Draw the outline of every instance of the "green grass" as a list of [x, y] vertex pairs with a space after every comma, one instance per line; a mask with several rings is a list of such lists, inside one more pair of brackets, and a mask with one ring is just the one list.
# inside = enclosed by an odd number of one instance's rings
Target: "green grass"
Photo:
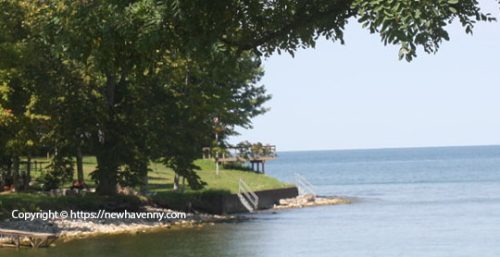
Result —
[[183, 192], [176, 192], [172, 190], [174, 174], [172, 170], [166, 168], [162, 165], [155, 163], [151, 165], [151, 170], [149, 178], [150, 191], [157, 193], [152, 198], [155, 203], [161, 206], [183, 211], [189, 209], [189, 205], [195, 206], [200, 210], [209, 210], [214, 199], [220, 196], [239, 192], [239, 180], [243, 179], [253, 191], [291, 187], [292, 185], [282, 182], [265, 174], [261, 174], [249, 171], [220, 169], [219, 175], [216, 175], [215, 164], [212, 160], [198, 160], [194, 163], [202, 169], [197, 172], [203, 181], [207, 183], [204, 189], [200, 190], [192, 190], [188, 188]]
[[[84, 180], [86, 184], [92, 187], [96, 185], [95, 184], [93, 180], [91, 179], [90, 174], [92, 172], [96, 169], [97, 163], [96, 158], [92, 156], [85, 156], [83, 158]], [[43, 175], [43, 171], [38, 170], [34, 170], [34, 168], [31, 169], [33, 169], [31, 173], [33, 181], [37, 179], [36, 178], [41, 176]], [[33, 158], [32, 161], [44, 162], [43, 166], [45, 167], [47, 166], [49, 161], [47, 158], [41, 157], [36, 157], [38, 158]], [[77, 180], [76, 168], [76, 164], [75, 162], [74, 167], [75, 170], [73, 179]], [[72, 183], [68, 183], [64, 186], [69, 187]], [[25, 161], [27, 160], [22, 160]]]
[[[222, 195], [237, 193], [239, 189], [239, 180], [243, 179], [253, 191], [284, 188], [293, 186], [266, 175], [249, 171], [230, 169], [220, 169], [219, 175], [216, 175], [214, 160], [198, 160], [194, 163], [202, 169], [196, 172], [207, 185], [202, 190], [190, 190], [187, 184], [184, 191], [173, 191], [174, 172], [160, 163], [150, 163], [148, 176], [149, 182], [149, 190], [154, 194], [149, 200], [163, 207], [184, 211], [193, 203], [199, 210], [208, 209], [213, 202], [212, 200]], [[17, 209], [26, 211], [51, 210], [85, 210], [89, 211], [103, 209], [109, 210], [130, 209], [138, 208], [146, 203], [145, 199], [141, 199], [131, 196], [118, 196], [106, 197], [89, 194], [82, 196], [51, 197], [45, 194], [37, 193], [11, 193], [9, 194], [0, 194], [0, 218], [8, 218], [12, 210]], [[95, 185], [90, 177], [90, 173], [95, 170], [97, 165], [95, 157], [87, 156], [83, 158], [84, 166], [84, 180], [90, 186]], [[32, 171], [33, 180], [42, 175], [42, 171]], [[44, 158], [37, 158], [36, 161], [48, 161]], [[69, 187], [70, 183], [64, 186]]]
[[[284, 188], [291, 186], [265, 174], [262, 174], [249, 171], [223, 169], [222, 167], [218, 176], [216, 174], [214, 161], [210, 160], [198, 160], [194, 163], [202, 169], [196, 172], [203, 181], [207, 183], [206, 187], [201, 191], [227, 191], [231, 193], [237, 193], [239, 180], [241, 178], [247, 183], [252, 190], [256, 191], [260, 190]], [[160, 192], [171, 191], [173, 188], [174, 172], [160, 163], [151, 163], [149, 167], [152, 170], [148, 173], [149, 187], [152, 192]], [[97, 163], [95, 157], [89, 156], [83, 157], [84, 169], [84, 177], [86, 184], [93, 186], [94, 184], [90, 177], [90, 173], [95, 170]], [[42, 174], [38, 172], [34, 172], [33, 178]], [[186, 184], [186, 192], [190, 190]], [[36, 159], [39, 160], [46, 160], [44, 159]], [[76, 173], [74, 178], [76, 180]]]
[[[210, 191], [228, 191], [232, 193], [237, 193], [238, 191], [239, 179], [243, 179], [253, 191], [270, 189], [274, 189], [290, 187], [291, 185], [280, 181], [268, 175], [248, 171], [234, 170], [220, 169], [219, 175], [216, 175], [215, 164], [212, 160], [198, 160], [194, 163], [202, 169], [197, 172], [203, 181], [207, 183], [207, 186], [201, 190]], [[159, 164], [150, 165], [152, 170], [149, 175], [151, 190], [156, 192], [169, 191], [172, 187], [174, 174], [173, 171]]]

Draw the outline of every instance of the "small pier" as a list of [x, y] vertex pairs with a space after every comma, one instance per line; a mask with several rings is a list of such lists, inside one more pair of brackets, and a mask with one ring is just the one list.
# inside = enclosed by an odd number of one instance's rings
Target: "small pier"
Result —
[[27, 231], [16, 230], [4, 229], [0, 229], [0, 246], [3, 247], [15, 247], [13, 248], [28, 247], [36, 248], [43, 247], [47, 247], [51, 245], [58, 237], [56, 234], [48, 233], [31, 232]]
[[213, 148], [207, 147], [203, 147], [203, 159], [213, 159], [220, 164], [236, 162], [249, 162], [253, 171], [261, 173], [265, 173], [265, 161], [273, 160], [277, 158], [276, 150], [276, 146], [272, 145], [266, 145], [254, 146], [250, 145], [248, 146], [226, 147], [222, 151], [218, 152], [214, 152]]

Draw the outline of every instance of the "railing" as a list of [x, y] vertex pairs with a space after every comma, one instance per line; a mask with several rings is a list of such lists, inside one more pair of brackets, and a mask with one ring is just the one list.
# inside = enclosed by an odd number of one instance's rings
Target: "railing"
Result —
[[227, 147], [220, 149], [218, 154], [213, 148], [207, 147], [202, 148], [203, 159], [209, 159], [217, 157], [219, 159], [223, 161], [227, 159], [228, 160], [258, 160], [260, 159], [269, 160], [277, 158], [276, 146], [272, 145], [263, 145], [265, 146], [255, 147], [250, 146], [242, 147]]
[[238, 196], [240, 200], [240, 201], [243, 205], [249, 212], [253, 212], [253, 211], [258, 209], [258, 203], [259, 199], [258, 197], [242, 179], [240, 179], [239, 182], [239, 191]]
[[296, 184], [299, 190], [299, 194], [302, 195], [309, 194], [316, 195], [314, 188], [314, 186], [303, 176], [297, 173], [295, 173], [295, 176]]

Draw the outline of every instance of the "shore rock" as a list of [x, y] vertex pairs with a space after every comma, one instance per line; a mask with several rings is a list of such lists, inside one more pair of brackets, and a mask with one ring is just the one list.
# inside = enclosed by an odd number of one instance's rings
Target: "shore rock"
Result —
[[274, 206], [275, 209], [294, 208], [299, 208], [317, 206], [330, 205], [345, 204], [349, 204], [352, 202], [348, 199], [337, 197], [320, 197], [310, 194], [306, 194], [304, 195], [300, 195], [294, 198], [280, 199], [279, 204]]
[[[159, 221], [142, 219], [115, 219], [111, 220], [105, 219], [91, 219], [87, 220], [71, 219], [66, 219], [23, 221], [17, 221], [8, 220], [0, 222], [0, 228], [37, 232], [41, 232], [58, 234], [63, 241], [100, 235], [108, 234], [124, 234], [129, 233], [133, 234], [164, 229], [179, 228], [191, 228], [200, 227], [205, 224], [212, 225], [219, 222], [234, 220], [245, 219], [245, 216], [220, 215], [204, 214], [194, 214], [188, 213], [186, 219], [172, 219]], [[351, 203], [351, 200], [338, 197], [320, 197], [310, 194], [305, 194], [295, 198], [281, 199], [278, 205], [273, 206], [275, 209], [298, 208], [327, 205], [347, 204]], [[149, 212], [172, 212], [172, 210], [152, 207], [146, 207], [144, 211]]]
[[[65, 241], [74, 239], [107, 234], [124, 234], [129, 233], [134, 234], [143, 232], [174, 228], [175, 227], [193, 227], [236, 219], [236, 216], [215, 215], [205, 214], [195, 214], [187, 213], [186, 219], [169, 219], [160, 221], [143, 219], [90, 219], [86, 220], [74, 219], [57, 219], [44, 221], [40, 220], [27, 221], [9, 220], [0, 222], [0, 227], [6, 229], [21, 230], [26, 231], [50, 233], [58, 234], [59, 238]], [[149, 212], [172, 212], [172, 210], [151, 207], [147, 207], [144, 211]], [[1, 238], [3, 239], [8, 240], [7, 238]]]

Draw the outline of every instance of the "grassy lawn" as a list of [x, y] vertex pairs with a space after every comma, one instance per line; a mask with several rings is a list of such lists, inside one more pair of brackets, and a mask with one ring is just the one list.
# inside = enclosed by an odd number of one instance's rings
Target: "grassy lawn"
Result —
[[154, 163], [149, 167], [153, 170], [149, 174], [149, 179], [150, 191], [157, 193], [152, 198], [158, 205], [178, 210], [186, 210], [191, 203], [201, 209], [209, 209], [213, 199], [221, 195], [233, 193], [237, 193], [239, 189], [239, 180], [243, 179], [252, 190], [256, 191], [260, 190], [285, 188], [293, 186], [282, 182], [265, 174], [261, 174], [249, 171], [220, 169], [218, 177], [216, 174], [214, 161], [208, 160], [197, 160], [196, 163], [201, 169], [198, 174], [203, 181], [207, 183], [204, 189], [195, 191], [188, 188], [183, 193], [172, 191], [174, 174], [173, 171], [164, 167], [163, 165]]
[[[96, 158], [92, 156], [85, 156], [83, 159], [84, 179], [86, 184], [90, 186], [94, 186], [95, 185], [94, 181], [90, 178], [90, 173], [95, 170], [95, 169], [97, 165]], [[32, 176], [32, 180], [34, 180], [38, 177], [42, 175], [42, 171], [41, 171], [37, 168], [38, 169], [31, 168], [33, 169], [31, 173]], [[39, 158], [33, 158], [32, 161], [42, 162], [43, 163], [42, 167], [46, 167], [48, 164], [49, 160], [45, 158], [41, 157], [37, 157]], [[74, 173], [74, 177], [73, 179], [77, 180], [76, 167], [76, 162], [74, 165], [75, 172]], [[72, 183], [68, 183], [67, 186], [69, 187]]]
[[[203, 190], [219, 190], [228, 191], [232, 193], [237, 193], [239, 180], [241, 178], [248, 184], [250, 188], [256, 191], [261, 190], [283, 188], [291, 186], [265, 174], [260, 174], [249, 171], [234, 170], [220, 169], [219, 176], [216, 175], [215, 164], [212, 160], [197, 160], [196, 163], [201, 169], [198, 174], [207, 185]], [[149, 176], [150, 181], [151, 191], [160, 192], [172, 190], [172, 186], [174, 174], [172, 170], [166, 168], [160, 164], [153, 164], [151, 167], [152, 171]]]
[[[196, 164], [202, 169], [197, 172], [202, 180], [207, 183], [206, 188], [199, 190], [190, 190], [187, 184], [184, 192], [173, 191], [174, 172], [160, 163], [151, 163], [149, 175], [149, 190], [154, 193], [149, 200], [163, 207], [184, 211], [192, 202], [201, 208], [212, 204], [214, 197], [238, 192], [239, 179], [243, 179], [253, 191], [272, 189], [285, 188], [293, 186], [266, 175], [248, 171], [229, 169], [220, 169], [220, 174], [216, 176], [215, 163], [211, 160], [197, 160]], [[9, 193], [0, 195], [0, 218], [9, 217], [12, 210], [17, 209], [26, 211], [49, 210], [95, 210], [104, 209], [109, 210], [132, 209], [137, 208], [145, 204], [147, 199], [130, 196], [116, 196], [108, 197], [98, 196], [90, 193], [84, 196], [71, 196], [53, 197], [39, 193]], [[92, 157], [84, 157], [84, 165], [85, 181], [90, 186], [95, 185], [89, 175], [96, 167], [96, 159]], [[32, 171], [33, 180], [43, 173], [39, 171]], [[43, 157], [36, 161], [47, 161]], [[70, 183], [64, 186], [69, 187]]]
[[[261, 174], [248, 171], [223, 169], [221, 167], [219, 176], [216, 175], [214, 160], [197, 160], [195, 163], [202, 169], [198, 171], [198, 173], [202, 180], [208, 184], [202, 191], [211, 191], [215, 190], [220, 191], [228, 191], [232, 193], [237, 193], [239, 180], [241, 178], [248, 184], [250, 188], [256, 191], [261, 190], [283, 188], [289, 187], [291, 186], [265, 174]], [[150, 190], [153, 192], [160, 192], [171, 191], [173, 188], [173, 184], [174, 172], [160, 163], [151, 163], [149, 168], [151, 169], [148, 175]], [[90, 178], [90, 173], [95, 169], [97, 165], [95, 157], [87, 156], [83, 160], [84, 166], [85, 182], [92, 187], [94, 183]], [[42, 173], [37, 172], [33, 173], [33, 177], [39, 176]], [[191, 191], [186, 184], [187, 191]], [[37, 159], [42, 161], [46, 159]]]

